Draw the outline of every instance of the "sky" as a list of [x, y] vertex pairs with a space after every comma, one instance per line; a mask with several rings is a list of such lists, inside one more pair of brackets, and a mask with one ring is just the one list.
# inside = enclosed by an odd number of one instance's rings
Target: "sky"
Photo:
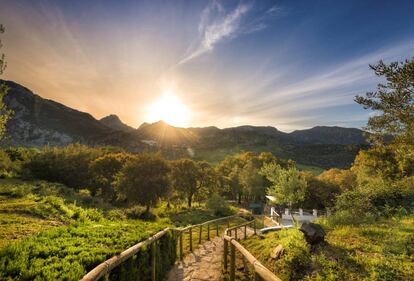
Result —
[[[116, 114], [126, 123], [134, 127], [158, 117], [153, 110], [163, 111], [159, 104], [171, 104], [172, 109], [166, 110], [172, 119], [184, 121], [177, 125], [197, 127], [207, 126], [228, 127], [243, 125], [270, 125], [284, 131], [308, 128], [318, 125], [352, 127], [363, 127], [371, 113], [354, 102], [353, 96], [374, 90], [379, 80], [368, 66], [382, 59], [387, 62], [414, 57], [414, 1], [310, 1], [243, 1], [208, 1], [194, 0], [182, 1], [36, 0], [0, 0], [0, 21], [7, 30], [1, 37], [8, 66], [2, 78], [18, 82], [44, 98], [52, 99], [79, 110], [88, 112], [98, 119], [110, 114]], [[173, 99], [164, 96], [172, 94]]]

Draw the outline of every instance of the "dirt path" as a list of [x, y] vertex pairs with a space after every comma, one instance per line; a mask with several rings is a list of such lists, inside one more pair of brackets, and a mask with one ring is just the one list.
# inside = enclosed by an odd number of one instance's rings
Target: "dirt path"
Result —
[[[201, 280], [204, 281], [220, 281], [224, 280], [222, 270], [223, 248], [223, 237], [215, 237], [215, 238], [202, 244], [193, 252], [184, 257], [183, 261], [176, 263], [167, 276], [166, 281], [188, 281], [190, 280], [195, 281]], [[244, 231], [238, 230], [238, 236], [243, 238]], [[253, 230], [249, 228], [247, 232], [249, 236], [253, 234]]]

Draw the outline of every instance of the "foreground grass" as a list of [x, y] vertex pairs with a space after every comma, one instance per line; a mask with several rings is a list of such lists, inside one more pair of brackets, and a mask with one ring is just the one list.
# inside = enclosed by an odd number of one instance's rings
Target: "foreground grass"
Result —
[[[147, 238], [166, 227], [185, 226], [199, 223], [219, 217], [202, 206], [195, 208], [187, 208], [181, 205], [168, 207], [164, 203], [152, 211], [159, 217], [151, 222], [135, 219], [141, 215], [142, 207], [126, 208], [115, 208], [84, 192], [77, 192], [62, 185], [40, 181], [28, 182], [16, 180], [0, 180], [0, 280], [78, 280], [87, 272], [103, 261]], [[143, 249], [138, 256], [126, 263], [123, 269], [115, 270], [115, 279], [124, 280], [141, 276], [150, 276], [150, 255], [148, 249]], [[175, 256], [165, 256], [158, 254], [158, 260], [164, 266], [163, 270], [168, 270], [168, 264], [175, 260]], [[169, 238], [162, 242], [163, 247], [174, 247], [173, 238]], [[194, 249], [198, 243], [198, 231], [194, 229], [193, 241]], [[184, 240], [184, 251], [188, 253], [189, 241], [187, 234]], [[210, 234], [211, 238], [215, 237], [217, 231], [212, 227]], [[201, 235], [204, 242], [207, 238], [206, 227]], [[220, 234], [224, 229], [225, 225], [220, 225]], [[159, 278], [162, 278], [163, 271], [158, 271]], [[232, 220], [231, 225], [239, 222]]]
[[0, 279], [36, 280], [78, 280], [87, 272], [103, 261], [133, 245], [149, 237], [156, 232], [166, 227], [166, 224], [157, 222], [129, 221], [114, 222], [103, 220], [97, 223], [88, 222], [84, 223], [78, 223], [68, 226], [58, 227], [27, 238], [19, 242], [12, 243], [0, 250]]
[[[267, 234], [264, 239], [254, 237], [243, 242], [247, 249], [283, 280], [411, 280], [414, 275], [414, 216], [398, 219], [390, 219], [375, 223], [357, 226], [349, 226], [325, 227], [327, 231], [326, 242], [312, 249], [306, 244], [301, 233], [297, 230], [286, 230]], [[280, 243], [287, 250], [281, 259], [275, 260], [270, 257], [270, 253]]]

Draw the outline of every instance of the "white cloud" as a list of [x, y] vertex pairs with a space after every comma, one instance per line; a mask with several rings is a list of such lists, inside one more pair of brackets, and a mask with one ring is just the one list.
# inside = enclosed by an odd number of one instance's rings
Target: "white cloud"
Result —
[[184, 63], [214, 49], [218, 43], [225, 39], [235, 37], [240, 29], [242, 19], [253, 6], [245, 4], [239, 4], [235, 9], [224, 15], [224, 9], [217, 1], [211, 1], [203, 11], [201, 17], [198, 29], [200, 37], [200, 41], [196, 48], [191, 50], [187, 56], [178, 63], [180, 64]]

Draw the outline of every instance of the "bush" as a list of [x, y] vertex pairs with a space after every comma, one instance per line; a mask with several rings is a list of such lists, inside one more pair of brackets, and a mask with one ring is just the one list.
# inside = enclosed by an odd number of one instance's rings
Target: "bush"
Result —
[[226, 202], [224, 198], [217, 194], [213, 194], [207, 201], [206, 205], [208, 209], [209, 209], [214, 212], [214, 215], [219, 216], [227, 216], [232, 214], [231, 210], [228, 203]]
[[10, 176], [12, 171], [13, 164], [12, 161], [7, 153], [2, 150], [0, 150], [0, 178], [6, 178]]
[[45, 148], [38, 153], [32, 155], [29, 161], [23, 165], [23, 168], [30, 172], [31, 177], [38, 179], [62, 183], [70, 187], [77, 189], [88, 186], [91, 178], [89, 167], [90, 163], [99, 156], [103, 154], [103, 151], [85, 146], [81, 145], [70, 145], [63, 148]]

